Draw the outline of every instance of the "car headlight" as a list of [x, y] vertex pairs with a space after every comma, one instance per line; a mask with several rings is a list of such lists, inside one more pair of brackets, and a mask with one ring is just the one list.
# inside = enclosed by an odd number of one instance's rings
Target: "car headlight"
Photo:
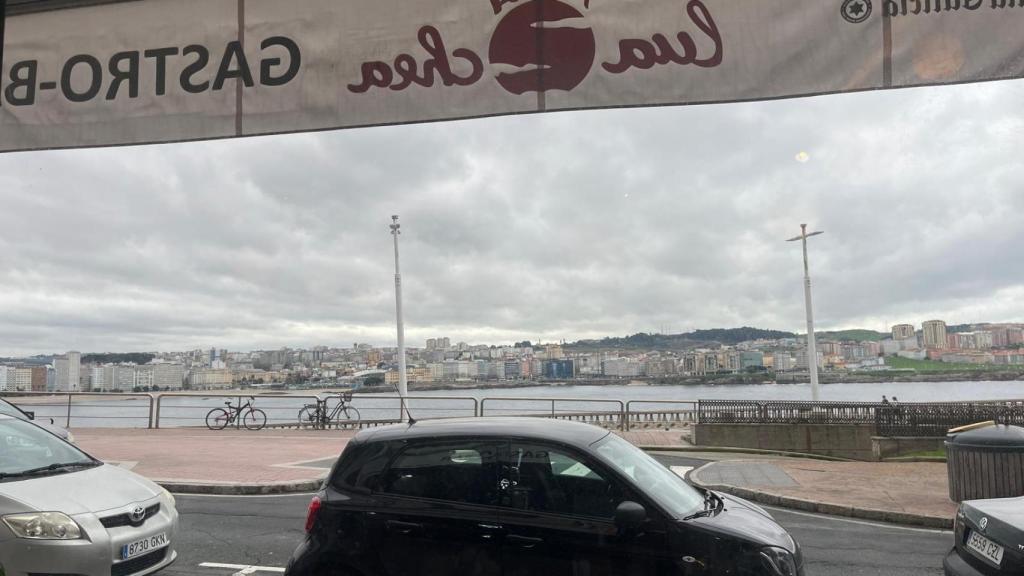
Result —
[[171, 493], [165, 488], [161, 487], [162, 492], [165, 497], [169, 502], [172, 507], [176, 507], [176, 500], [172, 493]]
[[67, 515], [57, 512], [41, 512], [39, 513], [15, 514], [3, 516], [3, 521], [17, 537], [26, 539], [49, 540], [74, 540], [82, 537], [82, 531], [78, 524]]
[[798, 576], [798, 568], [796, 560], [793, 554], [784, 549], [776, 547], [766, 547], [761, 549], [760, 554], [762, 563], [772, 576]]

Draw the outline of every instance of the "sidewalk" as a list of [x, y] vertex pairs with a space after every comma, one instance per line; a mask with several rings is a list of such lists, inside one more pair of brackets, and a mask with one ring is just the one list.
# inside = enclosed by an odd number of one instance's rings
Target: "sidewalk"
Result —
[[[95, 457], [128, 468], [177, 492], [236, 494], [276, 493], [315, 490], [355, 431], [323, 431], [282, 429], [267, 429], [259, 431], [235, 430], [211, 431], [200, 428], [138, 429], [100, 429], [80, 428], [74, 430], [77, 445]], [[681, 443], [681, 432], [645, 430], [621, 433], [630, 442], [646, 446], [673, 446]]]
[[957, 505], [949, 500], [946, 465], [941, 463], [893, 463], [837, 462], [796, 459], [764, 459], [760, 460], [727, 460], [710, 463], [691, 473], [690, 478], [694, 483], [766, 504], [836, 515], [938, 528], [951, 528]]
[[116, 463], [178, 492], [247, 494], [314, 490], [354, 433], [349, 431], [317, 431], [268, 429], [256, 432], [241, 430], [212, 431], [194, 428], [150, 429], [95, 429], [82, 428], [74, 430], [77, 445], [95, 457], [108, 462]]
[[[145, 429], [79, 429], [74, 430], [77, 445], [99, 459], [126, 467], [179, 493], [258, 494], [314, 491], [355, 432], [271, 429], [255, 432], [243, 430], [211, 431], [199, 428]], [[834, 462], [794, 458], [777, 458], [758, 455], [704, 454], [690, 451], [677, 454], [697, 460], [727, 458], [707, 464], [689, 474], [692, 482], [763, 503], [817, 512], [891, 522], [942, 528], [950, 526], [957, 506], [949, 500], [945, 465], [940, 463], [890, 463]], [[647, 448], [683, 445], [679, 430], [644, 430], [619, 433], [630, 442]]]

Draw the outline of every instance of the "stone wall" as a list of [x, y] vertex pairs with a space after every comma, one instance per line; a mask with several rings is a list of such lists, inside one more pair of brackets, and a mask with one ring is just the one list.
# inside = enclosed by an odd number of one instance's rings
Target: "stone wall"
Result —
[[945, 438], [927, 437], [876, 437], [872, 439], [874, 459], [879, 460], [887, 458], [903, 456], [911, 453], [940, 450], [944, 450]]
[[742, 448], [805, 453], [867, 461], [875, 460], [872, 438], [877, 435], [874, 424], [827, 425], [823, 424], [695, 424], [694, 429], [694, 442], [697, 446]]

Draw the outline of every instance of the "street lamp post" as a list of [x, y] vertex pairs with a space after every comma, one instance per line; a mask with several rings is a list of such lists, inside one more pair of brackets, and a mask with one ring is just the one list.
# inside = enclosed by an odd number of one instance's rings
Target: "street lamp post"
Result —
[[398, 391], [400, 398], [400, 420], [405, 422], [407, 411], [406, 407], [407, 387], [407, 376], [405, 350], [402, 299], [402, 287], [399, 260], [398, 237], [400, 233], [399, 215], [392, 215], [393, 223], [389, 226], [394, 240], [395, 270], [396, 312], [399, 373]]
[[811, 282], [809, 272], [807, 246], [807, 238], [824, 233], [821, 231], [807, 233], [807, 224], [801, 224], [801, 235], [787, 240], [789, 242], [801, 241], [803, 250], [803, 261], [805, 276], [805, 296], [807, 331], [807, 357], [812, 395], [812, 400], [816, 402], [820, 400], [820, 392], [817, 361], [816, 341], [814, 332], [811, 287]]

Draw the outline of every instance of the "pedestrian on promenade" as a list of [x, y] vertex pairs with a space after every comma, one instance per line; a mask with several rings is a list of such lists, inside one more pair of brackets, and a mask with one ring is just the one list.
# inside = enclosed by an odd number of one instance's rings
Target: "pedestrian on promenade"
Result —
[[884, 405], [889, 405], [890, 403], [888, 399], [885, 395], [883, 395], [881, 403]]

